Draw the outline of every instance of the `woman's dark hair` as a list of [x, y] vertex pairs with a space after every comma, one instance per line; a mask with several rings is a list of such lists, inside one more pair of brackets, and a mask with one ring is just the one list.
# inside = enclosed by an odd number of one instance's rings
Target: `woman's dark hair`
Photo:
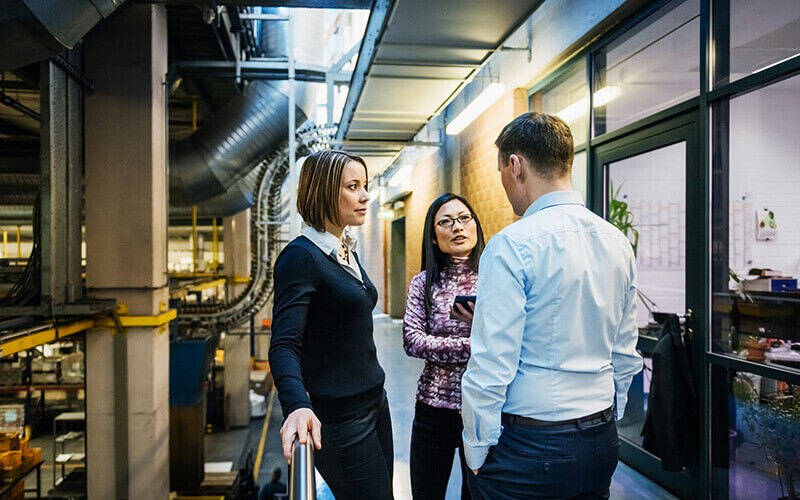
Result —
[[437, 281], [442, 270], [450, 264], [450, 256], [442, 251], [436, 244], [435, 222], [435, 215], [443, 205], [453, 200], [458, 200], [464, 204], [473, 216], [477, 231], [477, 242], [468, 259], [468, 264], [474, 271], [478, 270], [479, 260], [485, 245], [484, 236], [479, 218], [471, 206], [464, 197], [451, 193], [445, 193], [432, 202], [427, 212], [424, 224], [422, 247], [422, 258], [421, 271], [425, 272], [424, 303], [427, 315], [430, 316], [432, 296], [432, 286]]

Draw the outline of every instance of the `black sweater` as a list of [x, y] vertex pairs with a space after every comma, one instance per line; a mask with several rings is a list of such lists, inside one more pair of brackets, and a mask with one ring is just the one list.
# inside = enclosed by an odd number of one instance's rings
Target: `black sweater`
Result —
[[377, 301], [377, 291], [358, 262], [363, 283], [350, 274], [331, 255], [327, 255], [306, 237], [300, 236], [288, 244], [276, 260], [274, 276], [275, 288], [271, 344], [269, 352], [270, 365], [285, 417], [298, 408], [312, 408], [323, 423], [349, 416], [360, 407], [382, 396], [385, 374], [378, 362], [373, 336], [372, 311]]

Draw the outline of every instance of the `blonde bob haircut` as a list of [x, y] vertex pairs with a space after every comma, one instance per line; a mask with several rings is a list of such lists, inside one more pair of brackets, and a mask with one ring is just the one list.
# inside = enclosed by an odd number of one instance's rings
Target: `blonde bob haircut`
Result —
[[336, 150], [322, 150], [308, 156], [303, 163], [299, 179], [297, 198], [297, 208], [301, 216], [306, 223], [319, 231], [325, 231], [325, 221], [340, 225], [339, 201], [343, 172], [349, 162], [354, 161], [362, 165], [367, 173], [367, 167], [365, 162], [361, 157]]

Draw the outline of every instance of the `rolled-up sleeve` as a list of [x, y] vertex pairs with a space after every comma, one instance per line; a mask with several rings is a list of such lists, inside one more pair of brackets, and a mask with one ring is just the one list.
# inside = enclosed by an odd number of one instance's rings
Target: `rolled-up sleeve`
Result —
[[303, 380], [301, 366], [301, 348], [311, 296], [315, 293], [314, 280], [314, 262], [307, 250], [294, 246], [288, 246], [276, 261], [274, 275], [275, 289], [271, 338], [269, 353], [270, 368], [276, 385], [284, 417], [299, 408], [312, 408]]
[[428, 334], [427, 319], [424, 303], [424, 296], [425, 276], [421, 273], [414, 277], [409, 287], [403, 323], [403, 345], [406, 352], [409, 356], [415, 357], [438, 363], [464, 363], [468, 361], [470, 354], [470, 337], [445, 337]]
[[524, 265], [513, 242], [501, 233], [492, 238], [481, 257], [476, 307], [472, 330], [472, 354], [462, 381], [462, 415], [464, 426], [463, 437], [466, 462], [471, 469], [478, 469], [482, 466], [491, 447], [497, 444], [501, 433], [501, 412], [506, 399], [507, 388], [516, 376], [524, 332], [526, 295], [525, 288]]
[[631, 252], [630, 283], [624, 297], [623, 312], [620, 324], [612, 349], [612, 356], [611, 363], [614, 375], [616, 406], [616, 420], [623, 418], [628, 396], [628, 392], [634, 376], [641, 371], [643, 363], [642, 359], [636, 349], [638, 338], [638, 329], [636, 321], [637, 315], [637, 294], [635, 266]]

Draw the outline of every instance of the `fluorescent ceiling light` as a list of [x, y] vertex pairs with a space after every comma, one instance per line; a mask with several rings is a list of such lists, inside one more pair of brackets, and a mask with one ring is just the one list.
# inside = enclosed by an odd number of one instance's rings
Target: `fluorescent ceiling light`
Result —
[[397, 187], [410, 178], [411, 171], [413, 167], [411, 164], [405, 164], [396, 171], [391, 178], [387, 184], [391, 187]]
[[[587, 107], [586, 98], [583, 98], [554, 114], [563, 119], [565, 122], [570, 123], [585, 115]], [[595, 92], [593, 96], [593, 107], [597, 108], [605, 105], [617, 98], [621, 95], [621, 88], [614, 86], [606, 86]]]
[[447, 135], [457, 135], [501, 96], [505, 91], [505, 84], [494, 82], [485, 88], [478, 97], [474, 100], [448, 124], [445, 130]]
[[795, 54], [778, 61], [753, 71], [753, 74], [755, 74], [788, 61], [797, 57], [800, 56], [800, 53], [796, 53], [798, 54]]
[[556, 113], [556, 115], [568, 123], [571, 123], [575, 121], [586, 114], [586, 107], [587, 105], [586, 98], [583, 98], [578, 101], [572, 104], [567, 107]]
[[605, 105], [619, 97], [622, 93], [620, 88], [615, 86], [607, 86], [600, 89], [594, 93], [593, 98], [593, 107], [597, 108]]

